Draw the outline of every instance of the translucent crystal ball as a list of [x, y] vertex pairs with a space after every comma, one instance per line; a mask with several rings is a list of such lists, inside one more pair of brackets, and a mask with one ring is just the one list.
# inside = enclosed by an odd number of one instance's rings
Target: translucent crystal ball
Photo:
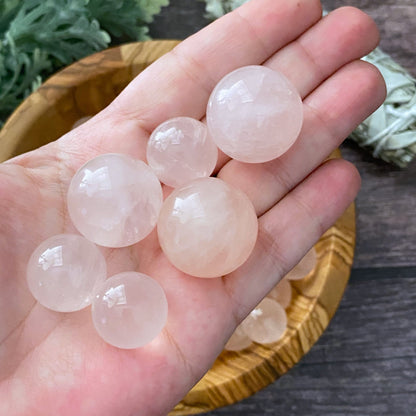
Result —
[[79, 310], [89, 305], [92, 301], [94, 288], [106, 279], [106, 262], [98, 248], [93, 243], [78, 235], [66, 234], [60, 234], [47, 239], [36, 248], [30, 258], [27, 267], [27, 281], [29, 289], [37, 301], [44, 306], [57, 312], [70, 312]]
[[144, 162], [119, 154], [104, 154], [89, 161], [78, 170], [70, 184], [67, 197], [68, 209], [71, 218], [78, 231], [90, 240], [100, 245], [108, 247], [122, 247], [134, 244], [146, 237], [155, 227], [163, 199], [161, 185], [156, 175]]
[[241, 325], [237, 326], [237, 327], [225, 346], [224, 349], [228, 351], [240, 351], [248, 347], [252, 344], [252, 340], [246, 335], [241, 326]]
[[292, 146], [299, 134], [303, 119], [302, 101], [295, 87], [281, 74], [263, 66], [248, 66], [237, 69], [225, 76], [217, 85], [210, 96], [207, 108], [207, 126], [214, 141], [221, 150], [232, 158], [245, 162], [254, 163], [266, 162], [283, 154]]
[[285, 332], [287, 325], [287, 317], [284, 308], [277, 302], [271, 299], [265, 298], [260, 303], [248, 316], [241, 324], [243, 330], [252, 341], [263, 344], [275, 342], [279, 340]]
[[314, 270], [317, 262], [317, 256], [316, 251], [314, 247], [311, 248], [301, 260], [285, 277], [285, 279], [292, 280], [299, 280], [305, 277]]
[[255, 211], [251, 202], [243, 192], [233, 188], [223, 181], [216, 178], [205, 178], [196, 180], [189, 184], [176, 190], [165, 200], [160, 213], [157, 230], [161, 247], [172, 264], [180, 270], [191, 275], [199, 277], [215, 277], [224, 275], [234, 270], [246, 261], [255, 245], [258, 228], [258, 223]]
[[207, 127], [200, 121], [187, 117], [178, 117], [166, 121], [158, 126], [152, 133], [148, 142], [147, 151], [147, 161], [158, 177], [160, 181], [169, 186], [174, 187], [179, 187], [197, 178], [210, 176], [214, 169], [218, 158], [218, 150], [208, 133]]
[[166, 324], [168, 311], [167, 299], [163, 290], [159, 283], [147, 275], [135, 272], [124, 272], [108, 278], [97, 290], [92, 305], [92, 315], [94, 326], [101, 337], [108, 343], [119, 348], [130, 349], [141, 347], [153, 340], [161, 331]]
[[292, 288], [289, 280], [284, 278], [270, 291], [267, 297], [272, 299], [278, 302], [282, 307], [286, 309], [290, 304], [292, 296]]

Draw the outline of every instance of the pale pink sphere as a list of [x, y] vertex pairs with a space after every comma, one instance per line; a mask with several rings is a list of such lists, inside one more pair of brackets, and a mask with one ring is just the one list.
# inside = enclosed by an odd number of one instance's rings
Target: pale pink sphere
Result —
[[300, 132], [303, 120], [303, 111], [301, 99], [296, 89], [281, 73], [262, 66], [248, 66], [237, 69], [225, 76], [217, 85], [210, 96], [207, 108], [207, 126], [214, 141], [221, 150], [232, 158], [245, 162], [254, 163], [265, 162], [276, 158], [286, 152], [296, 140]]
[[92, 300], [94, 288], [106, 279], [106, 262], [98, 248], [93, 243], [78, 235], [66, 234], [60, 234], [47, 239], [36, 248], [30, 258], [27, 267], [27, 280], [28, 286], [35, 299], [45, 307], [58, 312], [72, 312], [82, 309], [90, 304]]
[[248, 347], [252, 344], [252, 340], [246, 335], [241, 326], [241, 325], [237, 326], [237, 327], [225, 346], [224, 349], [228, 351], [240, 351]]
[[121, 154], [104, 154], [91, 160], [82, 166], [74, 176], [70, 184], [67, 197], [68, 209], [72, 221], [80, 233], [97, 244], [108, 247], [123, 247], [131, 245], [145, 238], [155, 227], [163, 200], [161, 184], [152, 170], [143, 162]]
[[292, 289], [290, 281], [286, 279], [282, 279], [269, 293], [267, 297], [272, 299], [278, 302], [282, 307], [286, 309], [290, 304], [292, 296]]
[[165, 200], [160, 213], [157, 230], [161, 247], [172, 264], [180, 270], [193, 276], [202, 277], [216, 277], [225, 275], [236, 269], [246, 261], [253, 249], [257, 238], [258, 223], [255, 211], [251, 202], [243, 192], [233, 188], [225, 182], [216, 178], [205, 178], [196, 180], [185, 186], [176, 190]]
[[292, 280], [299, 280], [305, 277], [314, 270], [317, 262], [317, 256], [316, 251], [314, 247], [311, 248], [301, 260], [285, 277], [285, 279]]
[[147, 160], [150, 167], [154, 170], [160, 181], [169, 186], [176, 187], [182, 186], [191, 181], [198, 178], [210, 176], [214, 169], [218, 158], [218, 150], [208, 133], [207, 127], [200, 121], [187, 117], [178, 117], [166, 121], [158, 126], [151, 135], [147, 147]]
[[73, 123], [71, 130], [75, 129], [89, 120], [94, 116], [85, 116], [83, 117], [82, 117]]
[[108, 343], [119, 348], [130, 349], [141, 347], [153, 340], [162, 330], [167, 321], [168, 307], [166, 296], [160, 284], [147, 275], [135, 272], [124, 272], [108, 278], [97, 290], [92, 305], [92, 316], [94, 325], [99, 335]]
[[241, 324], [243, 330], [252, 341], [263, 344], [272, 343], [277, 341], [281, 338], [285, 331], [287, 326], [287, 317], [284, 308], [277, 302], [271, 299], [265, 298], [260, 303], [248, 316]]

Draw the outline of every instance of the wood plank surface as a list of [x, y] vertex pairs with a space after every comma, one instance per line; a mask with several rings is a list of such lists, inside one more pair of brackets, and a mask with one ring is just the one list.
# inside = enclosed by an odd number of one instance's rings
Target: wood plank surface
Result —
[[[271, 415], [326, 416], [368, 415], [405, 416], [416, 415], [416, 327], [416, 161], [404, 171], [374, 159], [348, 140], [342, 147], [344, 157], [356, 164], [362, 176], [363, 186], [357, 200], [357, 246], [351, 279], [342, 303], [328, 329], [318, 342], [297, 366], [276, 382], [253, 396], [236, 404], [206, 414], [212, 416], [242, 415], [251, 416]], [[331, 10], [346, 4], [358, 7], [370, 14], [378, 23], [381, 34], [381, 47], [416, 76], [416, 0], [324, 0], [324, 7]], [[208, 23], [203, 16], [204, 3], [198, 1], [171, 0], [171, 6], [165, 9], [152, 26], [151, 33], [153, 37], [183, 39]]]

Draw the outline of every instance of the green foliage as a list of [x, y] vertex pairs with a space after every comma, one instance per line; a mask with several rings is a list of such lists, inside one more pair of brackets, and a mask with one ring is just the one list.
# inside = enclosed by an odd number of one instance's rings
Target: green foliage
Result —
[[153, 16], [154, 16], [160, 13], [161, 9], [163, 6], [167, 6], [169, 4], [169, 0], [136, 0], [139, 6], [143, 13], [142, 16], [142, 21], [148, 23], [152, 22], [153, 20]]
[[160, 12], [161, 7], [168, 4], [169, 0], [0, 0], [0, 120], [4, 121], [10, 112], [28, 95], [39, 86], [44, 78], [61, 67], [92, 53], [121, 42], [147, 39], [147, 24], [152, 21], [154, 14]]
[[122, 1], [112, 0], [89, 0], [87, 6], [90, 13], [100, 24], [101, 28], [108, 32], [113, 38], [113, 42], [124, 38], [138, 40], [144, 40], [146, 30], [144, 27], [144, 19], [146, 12], [139, 5], [138, 0], [126, 0]]
[[206, 4], [206, 13], [207, 17], [214, 20], [242, 5], [242, 4], [247, 2], [249, 0], [205, 0]]

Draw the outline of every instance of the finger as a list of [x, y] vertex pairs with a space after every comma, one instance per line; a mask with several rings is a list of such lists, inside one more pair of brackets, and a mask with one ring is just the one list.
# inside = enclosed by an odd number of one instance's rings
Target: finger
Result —
[[360, 186], [360, 178], [358, 172], [352, 164], [340, 159], [326, 162], [293, 190], [278, 204], [259, 219], [259, 236], [253, 253], [245, 264], [226, 278], [224, 282], [235, 305], [235, 315], [238, 320], [242, 320], [274, 286], [306, 253], [321, 236], [337, 219], [353, 201]]
[[321, 6], [318, 0], [287, 1], [283, 0], [252, 0], [203, 29], [180, 44], [144, 71], [120, 94], [111, 107], [121, 118], [136, 119], [145, 131], [150, 132], [159, 124], [169, 118], [180, 115], [184, 115], [200, 119], [205, 113], [208, 97], [217, 82], [227, 73], [239, 67], [250, 64], [261, 64], [280, 48], [292, 41], [321, 18]]
[[377, 46], [379, 39], [379, 33], [375, 23], [370, 17], [358, 9], [351, 7], [344, 7], [334, 11], [314, 25], [311, 29], [272, 56], [264, 65], [273, 69], [281, 71], [296, 87], [302, 97], [306, 96], [322, 82], [342, 66], [367, 54]]
[[383, 78], [375, 67], [362, 61], [355, 61], [345, 66], [325, 82], [304, 100], [304, 123], [299, 137], [293, 146], [283, 155], [279, 158], [262, 164], [248, 164], [232, 160], [227, 163], [220, 171], [218, 176], [229, 183], [245, 192], [254, 204], [257, 214], [260, 215], [269, 209], [314, 169], [322, 163], [329, 155], [359, 123], [374, 111], [383, 102], [385, 95], [385, 87]]

